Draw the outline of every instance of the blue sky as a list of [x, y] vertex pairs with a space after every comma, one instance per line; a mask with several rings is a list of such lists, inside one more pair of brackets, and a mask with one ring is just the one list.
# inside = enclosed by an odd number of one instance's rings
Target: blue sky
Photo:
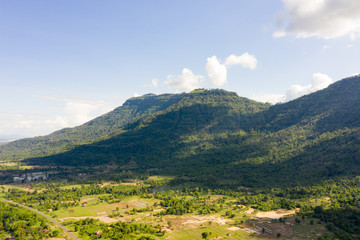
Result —
[[152, 92], [157, 94], [189, 91], [195, 87], [222, 88], [236, 92], [241, 96], [274, 103], [289, 100], [325, 87], [331, 83], [359, 72], [360, 3], [356, 0], [260, 0], [249, 1], [229, 0], [219, 1], [205, 0], [189, 1], [185, 0], [177, 1], [156, 0], [152, 1], [40, 1], [14, 1], [0, 1], [0, 138], [38, 136], [66, 127], [71, 127], [81, 124], [122, 104], [127, 98]]

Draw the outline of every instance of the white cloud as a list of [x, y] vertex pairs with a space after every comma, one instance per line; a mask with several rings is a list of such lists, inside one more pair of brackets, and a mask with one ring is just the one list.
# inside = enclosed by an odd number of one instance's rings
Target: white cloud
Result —
[[314, 73], [312, 76], [312, 80], [310, 84], [305, 86], [297, 85], [292, 85], [288, 90], [286, 93], [286, 101], [289, 101], [297, 98], [310, 93], [323, 89], [329, 86], [333, 81], [328, 75], [320, 73]]
[[137, 93], [135, 93], [134, 92], [133, 97], [140, 97], [141, 95]]
[[236, 65], [240, 65], [245, 68], [249, 68], [253, 70], [256, 68], [257, 64], [257, 60], [255, 56], [253, 55], [251, 55], [246, 52], [240, 56], [237, 56], [233, 54], [227, 57], [225, 61], [225, 65], [228, 66]]
[[67, 103], [66, 101], [65, 111], [67, 118], [67, 119], [71, 125], [79, 125], [84, 123], [92, 119], [93, 117], [92, 112], [99, 109], [99, 106], [83, 102], [77, 101], [68, 101]]
[[225, 84], [227, 80], [227, 69], [225, 65], [220, 63], [216, 56], [214, 56], [210, 58], [207, 58], [207, 63], [205, 67], [206, 70], [211, 81], [212, 85], [217, 86], [221, 86]]
[[0, 114], [0, 135], [18, 135], [23, 137], [44, 135], [52, 132], [61, 128], [68, 127], [68, 123], [63, 118], [59, 116], [54, 119], [49, 119], [44, 116], [18, 115]]
[[155, 87], [155, 88], [159, 86], [160, 80], [158, 79], [152, 79], [150, 84], [145, 84], [141, 87], [147, 88], [151, 88]]
[[[63, 102], [66, 104], [62, 110], [64, 115], [58, 117], [54, 120], [48, 120], [51, 122], [56, 123], [60, 126], [65, 127], [71, 127], [79, 125], [84, 123], [100, 115], [113, 110], [116, 106], [113, 104], [108, 102], [102, 101], [83, 100], [64, 97], [52, 96], [37, 96], [35, 97], [42, 98], [57, 101]], [[67, 123], [67, 125], [64, 124]]]
[[282, 37], [288, 35], [294, 35], [299, 38], [316, 37], [328, 39], [346, 36], [353, 40], [360, 36], [360, 0], [282, 0], [284, 5], [285, 11], [278, 15], [278, 30], [272, 35], [275, 37]]
[[257, 101], [264, 102], [272, 103], [273, 104], [283, 102], [290, 101], [305, 95], [321, 90], [327, 87], [331, 84], [333, 83], [333, 81], [328, 75], [320, 73], [313, 73], [311, 83], [305, 86], [297, 85], [293, 85], [287, 90], [286, 94], [268, 94], [264, 93], [260, 94], [255, 94], [251, 96], [251, 99], [253, 99]]
[[167, 85], [171, 88], [177, 91], [190, 91], [197, 88], [201, 88], [204, 87], [205, 81], [204, 77], [200, 75], [196, 75], [190, 70], [186, 68], [184, 68], [181, 75], [174, 76], [172, 75], [168, 75], [167, 78], [168, 80], [164, 83]]
[[246, 52], [240, 56], [237, 56], [233, 54], [227, 57], [224, 63], [221, 63], [219, 59], [215, 56], [213, 56], [209, 58], [207, 58], [207, 63], [205, 67], [205, 68], [213, 86], [223, 86], [227, 81], [227, 72], [228, 68], [234, 65], [240, 65], [245, 68], [248, 68], [253, 70], [256, 68], [257, 64], [257, 60], [255, 56], [251, 55]]
[[283, 94], [269, 94], [264, 93], [260, 94], [256, 94], [251, 96], [251, 99], [253, 99], [260, 102], [267, 103], [275, 104], [280, 102], [284, 102], [286, 100], [286, 96]]
[[157, 87], [159, 83], [159, 80], [157, 79], [152, 79], [152, 85], [153, 87]]

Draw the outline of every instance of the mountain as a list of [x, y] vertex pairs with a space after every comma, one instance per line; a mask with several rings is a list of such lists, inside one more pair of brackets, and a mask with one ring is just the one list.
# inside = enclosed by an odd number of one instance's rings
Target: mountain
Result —
[[187, 149], [192, 152], [189, 148], [196, 148], [200, 147], [206, 149], [210, 148], [210, 146], [198, 146], [203, 140], [212, 141], [214, 136], [224, 138], [226, 133], [230, 133], [242, 128], [243, 121], [246, 117], [265, 110], [269, 108], [268, 104], [259, 103], [248, 99], [239, 97], [236, 93], [219, 90], [195, 90], [186, 95], [178, 102], [161, 111], [147, 115], [142, 118], [129, 124], [123, 128], [123, 132], [109, 139], [88, 145], [84, 145], [66, 153], [44, 158], [45, 162], [56, 162], [61, 164], [78, 165], [101, 164], [113, 161], [120, 164], [127, 164], [131, 161], [139, 162], [144, 168], [164, 166], [165, 162], [172, 162], [172, 157], [183, 157]]
[[148, 94], [141, 97], [133, 98], [129, 99], [121, 106], [112, 111], [86, 123], [78, 127], [72, 128], [66, 128], [58, 131], [46, 136], [31, 138], [21, 139], [0, 147], [0, 160], [19, 160], [31, 157], [41, 157], [68, 151], [79, 145], [87, 144], [109, 138], [117, 132], [121, 132], [121, 129], [127, 124], [146, 115], [165, 109], [169, 106], [181, 100], [184, 96], [184, 94], [165, 94], [158, 96], [152, 94]]
[[[45, 164], [85, 166], [109, 163], [117, 163], [121, 170], [130, 169], [134, 171], [178, 176], [178, 181], [185, 179], [202, 183], [208, 186], [216, 185], [229, 186], [239, 185], [250, 186], [282, 186], [317, 183], [325, 179], [358, 175], [360, 171], [360, 77], [354, 76], [337, 82], [322, 90], [286, 103], [271, 106], [240, 97], [234, 93], [221, 90], [195, 90], [187, 94], [175, 95], [164, 95], [169, 99], [177, 99], [149, 112], [130, 119], [102, 139], [98, 138], [89, 144], [78, 146], [69, 151], [44, 157], [27, 159], [29, 164]], [[145, 97], [141, 100], [144, 104], [157, 96]], [[151, 102], [146, 106], [152, 106]]]

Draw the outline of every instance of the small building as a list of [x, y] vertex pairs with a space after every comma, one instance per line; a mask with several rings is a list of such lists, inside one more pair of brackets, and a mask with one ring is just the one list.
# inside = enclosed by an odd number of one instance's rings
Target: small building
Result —
[[15, 182], [22, 182], [26, 179], [23, 177], [14, 177], [13, 180]]
[[88, 204], [87, 203], [85, 200], [82, 204], [83, 208], [84, 207]]

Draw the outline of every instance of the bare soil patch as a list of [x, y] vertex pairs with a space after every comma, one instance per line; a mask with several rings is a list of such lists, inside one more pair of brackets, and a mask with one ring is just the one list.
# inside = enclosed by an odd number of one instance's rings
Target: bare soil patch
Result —
[[143, 202], [138, 201], [138, 199], [134, 199], [126, 202], [115, 203], [112, 205], [118, 206], [122, 208], [127, 208], [127, 206], [133, 208], [146, 208], [147, 206], [147, 204]]
[[170, 221], [172, 224], [172, 229], [177, 230], [196, 228], [197, 228], [203, 225], [214, 225], [225, 225], [228, 221], [232, 221], [231, 220], [225, 219], [218, 215], [213, 215], [211, 216], [170, 216], [165, 218], [165, 221]]
[[244, 212], [247, 214], [252, 214], [255, 210], [252, 208], [250, 208], [246, 211]]
[[232, 226], [234, 227], [232, 227], [226, 229], [233, 231], [237, 231], [241, 229], [238, 227]]
[[297, 211], [293, 210], [287, 210], [281, 209], [277, 211], [261, 212], [259, 211], [255, 216], [255, 217], [260, 218], [277, 219], [278, 219], [285, 216], [290, 215], [296, 214], [294, 213]]

